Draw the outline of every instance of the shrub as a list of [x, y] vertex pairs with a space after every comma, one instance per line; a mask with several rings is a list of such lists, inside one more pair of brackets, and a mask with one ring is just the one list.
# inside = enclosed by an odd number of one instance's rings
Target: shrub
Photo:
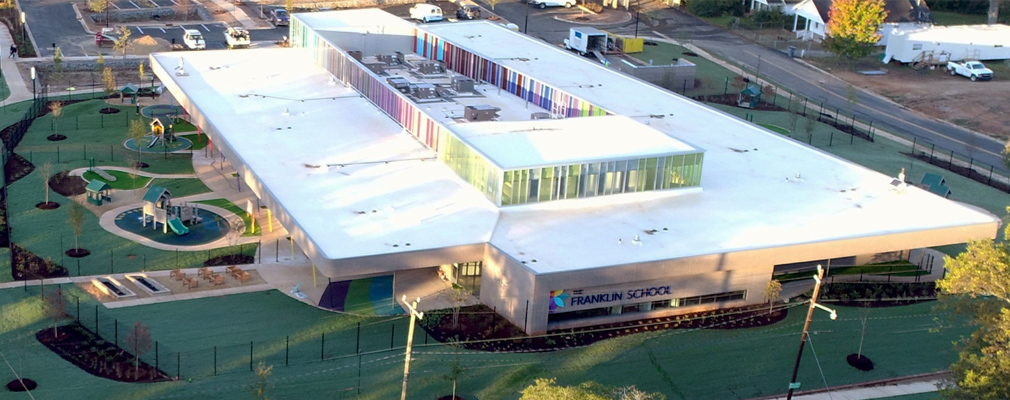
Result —
[[696, 16], [703, 17], [716, 17], [724, 15], [741, 16], [744, 12], [744, 6], [740, 1], [734, 0], [691, 0], [686, 5], [687, 11]]
[[752, 22], [764, 23], [776, 22], [780, 23], [786, 20], [786, 15], [778, 10], [763, 10], [755, 12], [751, 17]]

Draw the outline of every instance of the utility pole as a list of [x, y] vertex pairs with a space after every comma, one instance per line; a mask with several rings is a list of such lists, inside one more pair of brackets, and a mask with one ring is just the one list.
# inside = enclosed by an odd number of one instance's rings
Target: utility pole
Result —
[[799, 388], [800, 384], [796, 380], [805, 343], [808, 337], [808, 331], [812, 316], [815, 308], [819, 308], [829, 312], [832, 320], [836, 320], [837, 316], [836, 311], [821, 305], [816, 302], [818, 297], [820, 288], [824, 274], [824, 271], [820, 264], [817, 267], [817, 274], [812, 277], [816, 282], [812, 295], [801, 338], [801, 341], [787, 395], [786, 400], [791, 400], [795, 389]]
[[406, 400], [408, 376], [409, 374], [409, 366], [411, 358], [413, 336], [415, 323], [415, 319], [423, 319], [423, 312], [418, 312], [416, 308], [420, 298], [418, 298], [412, 303], [408, 305], [405, 294], [402, 298], [403, 302], [408, 308], [410, 312], [410, 320], [405, 354], [405, 365], [401, 396], [401, 400]]

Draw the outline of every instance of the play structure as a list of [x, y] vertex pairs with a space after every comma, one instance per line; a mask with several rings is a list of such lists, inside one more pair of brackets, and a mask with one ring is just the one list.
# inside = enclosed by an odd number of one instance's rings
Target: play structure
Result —
[[87, 201], [92, 204], [100, 206], [105, 202], [111, 202], [112, 199], [111, 194], [112, 189], [107, 182], [95, 178], [94, 180], [90, 181], [86, 187]]
[[152, 132], [152, 139], [146, 146], [146, 148], [151, 148], [160, 140], [167, 146], [176, 140], [173, 127], [173, 117], [168, 115], [157, 115], [151, 120], [150, 125]]
[[187, 224], [191, 226], [199, 223], [203, 220], [199, 215], [199, 209], [195, 206], [190, 206], [184, 203], [173, 207], [171, 200], [171, 193], [164, 187], [152, 185], [143, 197], [142, 226], [146, 227], [149, 217], [151, 217], [152, 229], [157, 229], [157, 224], [162, 223], [163, 234], [170, 229], [177, 235], [184, 235], [190, 232]]

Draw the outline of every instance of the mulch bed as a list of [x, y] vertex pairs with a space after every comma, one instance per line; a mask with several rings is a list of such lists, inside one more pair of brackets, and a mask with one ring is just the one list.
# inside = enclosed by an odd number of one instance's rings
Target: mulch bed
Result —
[[920, 283], [832, 283], [823, 286], [818, 298], [822, 301], [836, 300], [831, 304], [854, 307], [868, 307], [872, 308], [900, 306], [935, 300], [938, 293], [934, 282], [924, 282]]
[[[699, 101], [703, 101], [732, 106], [738, 106], [739, 95], [736, 93], [731, 93], [727, 94], [719, 95], [697, 96], [692, 99]], [[752, 110], [761, 111], [788, 111], [786, 108], [762, 101]]]
[[123, 349], [96, 336], [78, 323], [58, 328], [58, 336], [54, 335], [53, 328], [49, 328], [39, 331], [36, 335], [37, 340], [65, 360], [93, 375], [115, 381], [137, 383], [169, 381], [170, 377], [167, 374], [144, 362], [140, 362], [138, 367], [132, 354], [127, 352]]
[[106, 107], [99, 110], [99, 113], [104, 114], [115, 114], [120, 112], [121, 110], [117, 108]]
[[68, 138], [64, 135], [60, 134], [54, 134], [47, 136], [47, 140], [52, 141], [61, 141], [66, 139]]
[[91, 254], [89, 250], [81, 248], [77, 248], [73, 249], [69, 249], [65, 251], [66, 255], [72, 258], [80, 258], [88, 256]]
[[767, 306], [752, 306], [617, 323], [550, 332], [544, 336], [527, 337], [521, 328], [515, 326], [484, 305], [461, 307], [457, 326], [453, 325], [452, 309], [427, 312], [421, 324], [431, 337], [440, 342], [460, 342], [462, 347], [473, 350], [497, 352], [538, 352], [585, 346], [610, 338], [644, 332], [674, 329], [739, 329], [769, 325], [780, 321], [786, 317], [786, 311], [777, 311], [769, 314]]
[[874, 363], [868, 358], [864, 355], [860, 355], [854, 353], [847, 356], [847, 362], [852, 366], [862, 371], [871, 371], [874, 367]]
[[11, 249], [13, 254], [14, 262], [12, 266], [12, 275], [13, 279], [18, 280], [45, 279], [70, 276], [67, 269], [48, 258], [43, 259], [35, 254], [20, 247], [12, 244]]
[[15, 153], [8, 160], [4, 167], [5, 178], [7, 183], [11, 184], [28, 175], [34, 170], [35, 166], [23, 157]]
[[36, 208], [44, 210], [52, 210], [56, 209], [60, 207], [60, 204], [56, 202], [40, 202], [35, 205]]
[[66, 171], [62, 171], [50, 177], [49, 186], [55, 192], [67, 197], [83, 194], [86, 192], [86, 188], [87, 182], [79, 176], [72, 176]]
[[206, 266], [239, 265], [244, 264], [252, 264], [255, 260], [254, 256], [238, 254], [233, 254], [231, 255], [218, 256], [208, 260], [203, 264]]
[[37, 383], [31, 379], [25, 378], [13, 380], [6, 385], [7, 389], [12, 392], [23, 392], [37, 389]]

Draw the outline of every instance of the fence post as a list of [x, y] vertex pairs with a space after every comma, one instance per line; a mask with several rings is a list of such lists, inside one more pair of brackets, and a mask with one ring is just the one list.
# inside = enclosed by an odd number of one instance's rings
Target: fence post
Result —
[[829, 147], [831, 147], [833, 143], [833, 134], [834, 130], [832, 130], [830, 131], [829, 142]]
[[95, 333], [97, 336], [99, 329], [99, 323], [98, 310], [98, 306], [96, 303], [95, 308]]
[[391, 324], [391, 331], [390, 350], [394, 349], [393, 348], [395, 331], [395, 324]]
[[286, 342], [285, 361], [285, 366], [289, 366], [289, 336], [286, 336]]
[[321, 335], [321, 360], [325, 360], [324, 356], [325, 346], [325, 333], [324, 331]]
[[360, 320], [357, 324], [356, 346], [356, 349], [355, 354], [361, 353], [360, 352], [360, 329], [361, 325]]
[[57, 162], [60, 162], [60, 147], [58, 146], [56, 146], [57, 154]]
[[80, 321], [80, 306], [79, 297], [75, 297], [76, 305], [76, 312], [78, 324]]
[[155, 363], [156, 369], [159, 369], [159, 348], [158, 341], [155, 341]]
[[114, 343], [117, 347], [118, 345], [118, 319], [115, 319], [114, 322]]
[[949, 169], [952, 168], [952, 164], [953, 160], [954, 152], [955, 151], [951, 150], [949, 163], [948, 167]]
[[181, 367], [181, 353], [179, 352], [177, 352], [177, 370], [176, 379], [179, 379], [181, 370], [180, 365]]
[[991, 183], [991, 181], [993, 173], [993, 167], [995, 167], [991, 165], [990, 168], [990, 172], [989, 176], [987, 180], [987, 185]]
[[253, 371], [253, 341], [250, 341], [250, 352], [249, 363], [250, 371]]
[[214, 346], [213, 351], [213, 360], [214, 376], [218, 375], [217, 374], [217, 346]]
[[931, 144], [930, 159], [930, 164], [932, 164], [934, 154], [935, 144]]

